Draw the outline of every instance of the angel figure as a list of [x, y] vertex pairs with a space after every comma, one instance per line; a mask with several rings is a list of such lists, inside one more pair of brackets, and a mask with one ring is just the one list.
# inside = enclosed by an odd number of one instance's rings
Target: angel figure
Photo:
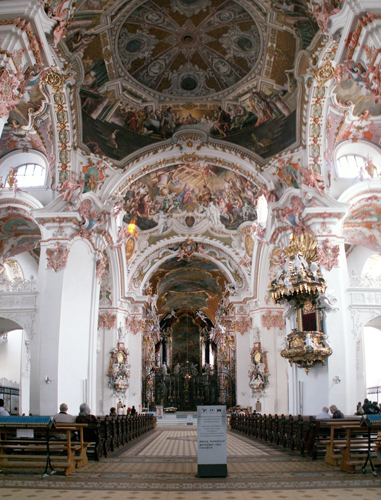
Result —
[[62, 199], [77, 208], [79, 204], [80, 199], [85, 183], [84, 179], [80, 179], [76, 180], [75, 172], [72, 172], [69, 178], [62, 185], [58, 190], [59, 193], [63, 193]]

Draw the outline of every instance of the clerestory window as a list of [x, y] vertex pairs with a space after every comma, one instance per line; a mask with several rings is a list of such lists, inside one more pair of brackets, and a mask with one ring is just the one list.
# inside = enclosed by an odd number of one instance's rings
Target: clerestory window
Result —
[[45, 185], [46, 179], [46, 169], [42, 166], [38, 164], [34, 163], [28, 163], [20, 166], [14, 169], [11, 169], [7, 177], [6, 184], [7, 187], [13, 187], [13, 183], [11, 179], [17, 180], [17, 186], [21, 188], [26, 187], [41, 187]]

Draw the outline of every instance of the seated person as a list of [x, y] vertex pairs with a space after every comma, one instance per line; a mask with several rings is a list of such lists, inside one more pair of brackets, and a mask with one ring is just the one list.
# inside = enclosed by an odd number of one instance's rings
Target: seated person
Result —
[[[89, 406], [85, 403], [82, 403], [79, 408], [80, 409], [79, 414], [76, 418], [76, 423], [94, 424], [97, 420], [95, 416], [91, 414]], [[95, 442], [97, 437], [96, 433], [94, 429], [88, 428], [84, 428], [83, 432], [84, 442]]]
[[363, 409], [365, 414], [378, 414], [380, 413], [380, 409], [378, 405], [374, 403], [373, 403], [367, 399], [364, 400]]
[[[76, 421], [75, 417], [70, 414], [66, 413], [68, 412], [68, 408], [67, 404], [63, 403], [60, 406], [60, 412], [54, 415], [53, 418], [55, 419], [56, 423], [65, 423], [70, 424], [75, 422]], [[56, 439], [66, 440], [67, 436], [66, 432], [61, 434], [56, 434], [54, 435]]]
[[112, 407], [111, 406], [110, 411], [109, 415], [115, 417], [113, 416], [117, 416], [117, 412], [115, 407]]
[[344, 414], [334, 405], [331, 405], [330, 408], [330, 410], [332, 414], [332, 418], [334, 419], [345, 418]]
[[5, 410], [4, 405], [4, 400], [2, 399], [0, 399], [0, 415], [1, 417], [10, 416], [8, 412]]
[[332, 418], [330, 414], [329, 415], [329, 411], [328, 407], [323, 407], [321, 412], [320, 413], [316, 415], [316, 419], [330, 419]]

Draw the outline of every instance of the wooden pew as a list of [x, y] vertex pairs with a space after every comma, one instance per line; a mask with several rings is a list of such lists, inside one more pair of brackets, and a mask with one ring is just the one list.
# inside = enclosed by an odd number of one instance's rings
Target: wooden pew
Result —
[[[0, 421], [0, 468], [4, 469], [13, 468], [45, 468], [44, 474], [55, 473], [57, 469], [63, 469], [66, 476], [74, 471], [76, 467], [81, 467], [87, 464], [87, 447], [89, 443], [85, 443], [83, 439], [83, 428], [86, 424], [57, 424], [49, 417], [2, 417]], [[72, 435], [75, 431], [79, 437], [79, 441], [72, 441]], [[65, 435], [65, 439], [54, 439], [56, 434]]]
[[[354, 474], [356, 465], [361, 466], [365, 472], [366, 463], [373, 453], [378, 450], [380, 446], [380, 440], [378, 431], [381, 431], [381, 421], [372, 431], [362, 426], [360, 421], [354, 422], [346, 422], [341, 419], [326, 422], [326, 426], [330, 428], [330, 438], [322, 441], [326, 446], [325, 462], [335, 466], [340, 466], [340, 470]], [[371, 459], [372, 470], [374, 471], [373, 463]]]

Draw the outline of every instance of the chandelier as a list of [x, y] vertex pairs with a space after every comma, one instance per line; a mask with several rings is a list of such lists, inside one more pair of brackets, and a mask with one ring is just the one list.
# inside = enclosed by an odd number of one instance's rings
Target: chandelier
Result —
[[321, 319], [321, 312], [319, 308], [319, 298], [325, 295], [326, 283], [320, 271], [317, 249], [317, 241], [311, 234], [305, 233], [301, 235], [293, 235], [289, 245], [282, 250], [283, 267], [278, 266], [276, 278], [271, 282], [269, 290], [273, 299], [276, 304], [282, 304], [285, 308], [285, 317], [296, 316], [296, 327], [287, 335], [281, 356], [289, 360], [290, 364], [294, 363], [305, 369], [308, 375], [309, 368], [318, 362], [325, 364], [326, 358], [332, 354], [332, 350], [328, 344], [327, 337], [322, 330]]

